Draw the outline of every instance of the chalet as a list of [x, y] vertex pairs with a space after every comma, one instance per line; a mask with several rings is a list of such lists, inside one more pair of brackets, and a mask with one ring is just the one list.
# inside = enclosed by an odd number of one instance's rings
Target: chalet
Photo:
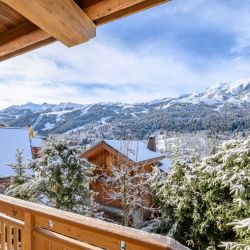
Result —
[[156, 150], [155, 138], [150, 137], [147, 146], [143, 141], [120, 140], [104, 140], [98, 143], [89, 149], [81, 155], [81, 158], [86, 158], [90, 162], [97, 165], [104, 167], [108, 165], [111, 158], [120, 156], [124, 156], [130, 161], [135, 164], [142, 164], [145, 166], [149, 167], [153, 165], [158, 165], [162, 171], [167, 172], [170, 165], [170, 161], [166, 158], [164, 154], [162, 154]]
[[[170, 165], [170, 161], [162, 154], [156, 150], [155, 137], [150, 137], [147, 146], [143, 141], [120, 140], [104, 140], [100, 142], [91, 148], [81, 155], [81, 157], [86, 159], [97, 166], [94, 172], [94, 176], [100, 176], [103, 172], [110, 175], [110, 167], [118, 167], [121, 162], [125, 163], [124, 162], [132, 168], [142, 167], [144, 172], [151, 173], [155, 166], [159, 167], [162, 171], [167, 172]], [[107, 184], [103, 182], [101, 178], [97, 179], [93, 184], [92, 182], [91, 188], [98, 194], [96, 198], [97, 202], [101, 204], [105, 213], [107, 217], [111, 217], [119, 220], [119, 209], [121, 209], [121, 203], [117, 200], [110, 200], [108, 196], [110, 188]], [[152, 203], [150, 194], [146, 199], [149, 204]]]
[[30, 138], [31, 147], [32, 151], [32, 155], [33, 159], [36, 159], [40, 157], [40, 154], [44, 139], [44, 138], [37, 136]]

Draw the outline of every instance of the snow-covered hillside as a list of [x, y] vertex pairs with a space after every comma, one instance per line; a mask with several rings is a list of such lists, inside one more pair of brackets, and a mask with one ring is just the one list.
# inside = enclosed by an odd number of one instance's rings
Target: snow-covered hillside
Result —
[[22, 105], [15, 105], [0, 111], [0, 123], [5, 123], [11, 126], [22, 127], [31, 126], [42, 135], [46, 135], [49, 133], [75, 133], [78, 131], [84, 131], [89, 137], [120, 138], [126, 136], [129, 129], [131, 136], [141, 139], [147, 137], [147, 135], [156, 131], [190, 132], [206, 130], [223, 131], [244, 131], [249, 129], [250, 125], [250, 78], [229, 83], [222, 83], [198, 93], [189, 94], [175, 98], [166, 98], [145, 103], [130, 104], [120, 103], [101, 103], [86, 105], [70, 103], [52, 104], [37, 104], [29, 103]]

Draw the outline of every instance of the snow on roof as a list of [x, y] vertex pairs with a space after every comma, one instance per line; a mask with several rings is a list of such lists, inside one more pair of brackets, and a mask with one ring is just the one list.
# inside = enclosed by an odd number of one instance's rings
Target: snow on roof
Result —
[[167, 158], [164, 158], [164, 159], [160, 161], [159, 168], [161, 170], [166, 173], [168, 173], [171, 166], [171, 160]]
[[32, 159], [31, 145], [30, 144], [28, 129], [22, 128], [0, 128], [0, 177], [13, 175], [13, 170], [6, 164], [15, 163], [16, 163], [16, 158], [15, 154], [17, 149], [24, 150], [23, 152], [23, 156], [24, 162], [28, 162], [29, 159]]
[[35, 138], [31, 138], [31, 146], [34, 147], [41, 148], [43, 143], [43, 139], [40, 137], [33, 137]]
[[141, 162], [150, 160], [161, 157], [165, 156], [159, 152], [155, 152], [148, 149], [146, 144], [141, 141], [121, 140], [104, 140], [104, 142], [121, 153], [127, 157], [131, 160], [138, 163]]

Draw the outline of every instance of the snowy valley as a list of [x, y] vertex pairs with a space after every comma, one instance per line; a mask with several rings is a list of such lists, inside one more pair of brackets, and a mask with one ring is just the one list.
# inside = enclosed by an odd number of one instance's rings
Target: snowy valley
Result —
[[76, 144], [84, 145], [91, 144], [100, 139], [120, 139], [130, 137], [135, 139], [146, 140], [150, 134], [157, 134], [158, 142], [158, 149], [164, 152], [170, 152], [179, 144], [184, 151], [188, 154], [189, 148], [188, 144], [196, 145], [196, 148], [192, 147], [190, 154], [192, 154], [196, 151], [201, 151], [201, 155], [207, 155], [211, 148], [216, 133], [218, 141], [223, 141], [232, 138], [245, 136], [249, 133], [250, 123], [250, 78], [229, 83], [222, 83], [198, 93], [189, 94], [175, 98], [167, 98], [146, 103], [127, 104], [123, 103], [103, 103], [89, 104], [85, 105], [72, 103], [50, 104], [37, 104], [29, 103], [22, 105], [15, 105], [0, 111], [0, 122], [12, 127], [25, 127], [30, 126], [42, 136], [46, 136], [51, 133], [56, 134], [64, 134], [64, 136]]

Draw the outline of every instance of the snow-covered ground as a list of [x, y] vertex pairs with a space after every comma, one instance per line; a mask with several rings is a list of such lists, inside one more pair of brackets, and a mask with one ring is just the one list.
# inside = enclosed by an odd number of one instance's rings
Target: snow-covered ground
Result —
[[165, 153], [171, 158], [173, 158], [181, 156], [184, 160], [188, 160], [196, 153], [198, 153], [202, 158], [210, 154], [214, 141], [212, 138], [208, 138], [206, 134], [207, 133], [199, 133], [192, 134], [192, 133], [175, 134], [169, 135], [165, 134], [159, 135], [157, 137], [157, 148], [160, 152]]

